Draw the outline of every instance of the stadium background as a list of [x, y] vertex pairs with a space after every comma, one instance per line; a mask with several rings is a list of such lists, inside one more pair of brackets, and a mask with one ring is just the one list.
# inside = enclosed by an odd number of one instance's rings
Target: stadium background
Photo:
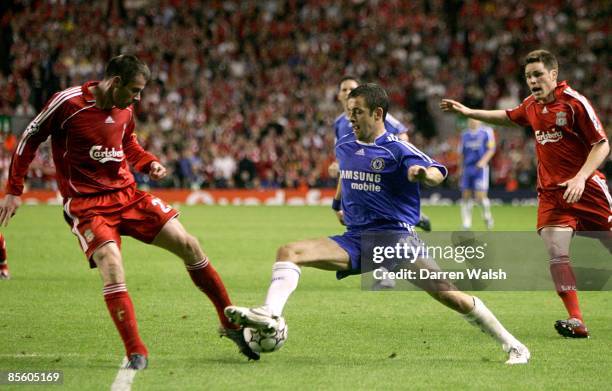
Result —
[[[334, 187], [326, 169], [333, 160], [333, 120], [342, 111], [335, 97], [338, 80], [347, 73], [384, 85], [392, 98], [391, 112], [410, 128], [411, 142], [449, 167], [451, 173], [442, 190], [442, 199], [457, 199], [457, 141], [462, 122], [436, 108], [440, 97], [453, 97], [470, 105], [488, 108], [512, 108], [528, 95], [519, 61], [526, 52], [542, 46], [559, 55], [561, 76], [592, 101], [605, 127], [611, 121], [609, 47], [610, 3], [605, 1], [548, 1], [542, 2], [496, 1], [203, 1], [9, 1], [0, 3], [0, 123], [3, 146], [0, 158], [2, 181], [6, 179], [11, 154], [24, 127], [54, 92], [101, 76], [105, 62], [114, 55], [131, 51], [150, 64], [153, 76], [139, 104], [137, 134], [142, 145], [159, 156], [172, 171], [164, 182], [157, 184], [138, 174], [136, 178], [142, 187], [201, 189], [305, 189]], [[536, 157], [529, 129], [497, 129], [498, 149], [492, 163], [491, 178], [494, 199], [533, 198]], [[29, 171], [29, 189], [54, 189], [53, 166], [48, 145], [41, 148]], [[611, 178], [612, 162], [609, 158], [604, 169]]]

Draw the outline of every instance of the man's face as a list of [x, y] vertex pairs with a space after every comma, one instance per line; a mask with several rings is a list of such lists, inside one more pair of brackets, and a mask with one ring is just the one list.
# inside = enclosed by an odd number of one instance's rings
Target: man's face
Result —
[[361, 141], [371, 142], [372, 137], [375, 132], [375, 127], [377, 118], [382, 116], [379, 112], [382, 112], [382, 109], [376, 109], [371, 113], [365, 102], [365, 98], [361, 96], [347, 99], [347, 104], [349, 115], [349, 119], [357, 139]]
[[557, 75], [558, 71], [556, 69], [548, 70], [542, 62], [528, 63], [525, 68], [525, 76], [527, 84], [532, 94], [537, 101], [546, 102], [551, 100], [553, 92], [557, 83]]
[[345, 110], [348, 111], [347, 104], [347, 99], [350, 92], [358, 86], [358, 85], [357, 81], [349, 79], [350, 80], [344, 80], [340, 85], [340, 86], [337, 97], [340, 102]]
[[124, 109], [136, 102], [140, 101], [142, 91], [146, 85], [146, 78], [141, 74], [137, 74], [130, 82], [123, 86], [120, 79], [115, 79], [116, 84], [112, 94], [113, 98], [113, 105], [121, 109]]

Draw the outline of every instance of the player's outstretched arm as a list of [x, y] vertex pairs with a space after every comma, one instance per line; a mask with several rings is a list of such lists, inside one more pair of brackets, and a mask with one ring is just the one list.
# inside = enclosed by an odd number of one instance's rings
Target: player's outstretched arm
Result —
[[413, 165], [408, 168], [408, 180], [412, 182], [419, 182], [431, 187], [439, 185], [443, 181], [445, 177], [439, 169], [433, 166], [427, 168], [423, 166], [417, 165]]
[[19, 196], [13, 195], [8, 193], [3, 200], [0, 205], [0, 226], [4, 226], [4, 227], [8, 226], [9, 221], [21, 204], [21, 200]]
[[476, 119], [485, 122], [498, 125], [511, 126], [516, 126], [516, 124], [509, 119], [505, 110], [484, 110], [472, 109], [455, 100], [449, 99], [442, 99], [439, 104], [439, 107], [445, 112], [449, 112], [458, 113], [470, 118]]

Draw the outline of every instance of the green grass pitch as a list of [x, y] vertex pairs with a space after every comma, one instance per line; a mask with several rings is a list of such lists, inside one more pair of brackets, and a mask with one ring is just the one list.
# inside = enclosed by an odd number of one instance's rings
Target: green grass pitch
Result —
[[[333, 273], [308, 269], [303, 271], [299, 286], [286, 307], [285, 314], [289, 327], [289, 339], [281, 351], [263, 356], [260, 362], [246, 362], [230, 342], [216, 336], [217, 320], [212, 306], [192, 284], [180, 261], [162, 250], [125, 238], [122, 246], [128, 287], [135, 305], [141, 334], [150, 351], [150, 368], [137, 374], [132, 390], [222, 390], [331, 389], [335, 390], [476, 389], [608, 389], [612, 383], [612, 305], [610, 292], [586, 292], [580, 295], [584, 312], [593, 336], [590, 340], [564, 340], [553, 331], [553, 322], [566, 314], [555, 292], [481, 292], [477, 293], [511, 332], [529, 346], [533, 357], [528, 366], [507, 367], [503, 363], [507, 358], [496, 343], [422, 292], [362, 292], [358, 276], [336, 282]], [[7, 238], [12, 280], [0, 282], [0, 370], [64, 370], [64, 386], [49, 389], [84, 390], [110, 389], [124, 351], [102, 299], [100, 279], [96, 271], [89, 270], [74, 237], [63, 220], [60, 206], [22, 206], [9, 227], [2, 230]], [[339, 233], [342, 229], [328, 207], [182, 207], [181, 221], [201, 242], [226, 284], [235, 304], [253, 306], [263, 302], [276, 249], [284, 242]], [[536, 208], [496, 206], [493, 210], [498, 230], [534, 230]], [[459, 227], [458, 207], [426, 207], [435, 230], [453, 230]], [[0, 389], [43, 389], [39, 386], [0, 386]], [[475, 210], [475, 229], [484, 228]]]

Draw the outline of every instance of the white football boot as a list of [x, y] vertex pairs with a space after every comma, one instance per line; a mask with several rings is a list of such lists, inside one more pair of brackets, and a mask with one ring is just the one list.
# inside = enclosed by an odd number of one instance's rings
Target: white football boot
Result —
[[276, 331], [278, 327], [280, 318], [272, 315], [270, 311], [264, 306], [252, 308], [233, 306], [229, 306], [224, 309], [225, 316], [233, 323], [244, 327], [248, 327], [267, 332]]
[[508, 354], [508, 359], [504, 364], [512, 365], [523, 364], [527, 364], [531, 356], [530, 352], [527, 347], [520, 343], [511, 346], [506, 350]]

